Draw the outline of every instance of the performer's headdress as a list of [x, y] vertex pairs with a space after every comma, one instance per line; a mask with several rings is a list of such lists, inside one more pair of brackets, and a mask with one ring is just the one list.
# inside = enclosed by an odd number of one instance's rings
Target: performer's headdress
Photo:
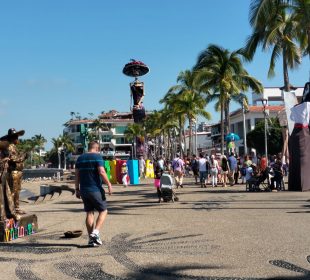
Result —
[[310, 82], [307, 82], [304, 87], [303, 95], [302, 100], [302, 102], [310, 102]]
[[24, 130], [17, 131], [13, 128], [12, 128], [8, 130], [8, 134], [0, 138], [0, 140], [10, 140], [14, 138], [18, 138], [19, 136], [23, 136], [25, 132]]

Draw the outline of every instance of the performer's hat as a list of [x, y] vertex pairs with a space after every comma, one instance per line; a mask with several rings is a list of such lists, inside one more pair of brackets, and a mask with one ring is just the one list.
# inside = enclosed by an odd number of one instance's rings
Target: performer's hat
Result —
[[310, 102], [310, 82], [307, 82], [304, 87], [303, 96], [302, 98], [303, 102]]
[[16, 131], [16, 129], [12, 128], [11, 127], [8, 131], [8, 134], [0, 138], [0, 140], [9, 140], [15, 137], [23, 136], [25, 132], [24, 130]]

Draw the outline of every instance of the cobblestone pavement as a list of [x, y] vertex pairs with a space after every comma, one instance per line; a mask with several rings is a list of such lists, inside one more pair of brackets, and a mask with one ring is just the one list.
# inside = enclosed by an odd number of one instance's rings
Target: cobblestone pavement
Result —
[[[109, 214], [101, 234], [104, 244], [97, 248], [87, 248], [86, 229], [84, 223], [85, 216], [82, 203], [69, 192], [64, 192], [59, 196], [55, 196], [34, 204], [32, 200], [24, 199], [23, 208], [29, 213], [38, 215], [39, 232], [33, 235], [0, 245], [0, 268], [3, 279], [39, 280], [44, 279], [202, 279], [310, 279], [310, 193], [282, 192], [273, 193], [269, 192], [251, 193], [245, 191], [245, 186], [238, 186], [223, 188], [202, 188], [192, 183], [192, 179], [186, 179], [184, 188], [177, 190], [180, 201], [173, 203], [157, 203], [157, 196], [150, 180], [145, 180], [143, 185], [126, 187], [114, 186], [114, 195], [108, 198]], [[83, 229], [83, 236], [73, 239], [63, 239], [63, 231]], [[23, 186], [29, 193], [38, 194], [40, 182], [26, 182]]]

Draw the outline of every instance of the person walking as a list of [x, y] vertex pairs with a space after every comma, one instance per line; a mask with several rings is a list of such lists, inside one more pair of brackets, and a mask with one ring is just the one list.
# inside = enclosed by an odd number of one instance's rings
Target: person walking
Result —
[[199, 166], [200, 181], [201, 187], [201, 188], [205, 187], [206, 189], [207, 172], [207, 160], [202, 153], [200, 153], [198, 162]]
[[160, 179], [163, 173], [163, 170], [159, 159], [156, 163], [154, 167], [154, 185], [156, 189], [158, 198], [158, 203], [160, 203], [162, 198], [162, 195], [160, 187]]
[[140, 156], [138, 163], [139, 167], [139, 178], [145, 178], [145, 173], [146, 163], [143, 157], [144, 156]]
[[[88, 152], [82, 155], [77, 159], [75, 173], [75, 183], [76, 197], [83, 200], [84, 208], [86, 215], [86, 225], [89, 237], [88, 246], [94, 247], [102, 245], [99, 232], [103, 225], [108, 212], [104, 188], [102, 186], [102, 179], [107, 184], [109, 196], [112, 194], [112, 186], [106, 174], [103, 164], [103, 160], [99, 153], [99, 144], [94, 141], [89, 143], [88, 148]], [[94, 212], [96, 209], [99, 213], [96, 223], [94, 219]]]
[[195, 153], [192, 157], [191, 164], [191, 169], [192, 169], [195, 180], [195, 184], [198, 184], [199, 168], [199, 164], [196, 156]]
[[184, 166], [184, 162], [181, 158], [180, 160], [180, 155], [177, 153], [175, 158], [174, 159], [172, 163], [172, 167], [174, 174], [174, 175], [175, 180], [176, 184], [177, 189], [180, 185], [181, 188], [183, 188], [183, 184]]
[[234, 176], [236, 171], [237, 173], [238, 167], [237, 160], [233, 152], [229, 155], [228, 162], [230, 170], [229, 176], [230, 180], [230, 185], [233, 186], [235, 181], [235, 177]]
[[222, 160], [221, 164], [223, 179], [223, 187], [226, 187], [227, 185], [228, 174], [230, 171], [230, 170], [227, 158], [225, 155], [222, 155]]
[[219, 165], [218, 166], [218, 161], [216, 160], [214, 155], [211, 155], [210, 166], [210, 171], [211, 177], [212, 187], [217, 187], [217, 180]]

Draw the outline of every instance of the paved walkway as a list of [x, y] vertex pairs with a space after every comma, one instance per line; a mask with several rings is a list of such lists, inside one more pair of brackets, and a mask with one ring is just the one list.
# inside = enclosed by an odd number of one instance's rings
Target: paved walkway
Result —
[[[59, 197], [34, 204], [30, 201], [23, 204], [25, 210], [38, 215], [39, 233], [0, 246], [0, 263], [1, 279], [21, 279], [25, 280], [42, 279], [260, 279], [310, 279], [310, 203], [310, 193], [283, 192], [273, 193], [246, 193], [243, 186], [203, 189], [187, 181], [183, 189], [178, 189], [180, 202], [158, 204], [156, 193], [150, 182], [144, 185], [125, 188], [115, 185], [113, 196], [108, 197], [110, 212], [101, 236], [104, 241], [103, 246], [96, 248], [86, 248], [87, 240], [82, 203], [68, 192], [63, 192]], [[82, 237], [74, 239], [63, 239], [63, 232], [82, 228], [84, 232]], [[39, 183], [24, 183], [23, 187], [33, 193], [39, 193]]]

